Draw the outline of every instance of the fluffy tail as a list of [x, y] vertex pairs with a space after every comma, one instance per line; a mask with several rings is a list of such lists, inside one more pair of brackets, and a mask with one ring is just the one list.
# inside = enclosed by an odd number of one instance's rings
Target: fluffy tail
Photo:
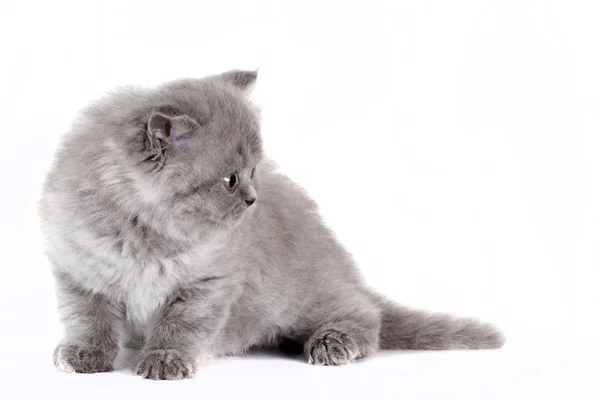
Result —
[[385, 349], [447, 350], [454, 349], [492, 349], [502, 347], [505, 341], [504, 335], [493, 325], [481, 322], [473, 318], [457, 318], [449, 315], [437, 313], [430, 313], [403, 307], [377, 296], [378, 302], [382, 309], [382, 325], [380, 335], [380, 348]]

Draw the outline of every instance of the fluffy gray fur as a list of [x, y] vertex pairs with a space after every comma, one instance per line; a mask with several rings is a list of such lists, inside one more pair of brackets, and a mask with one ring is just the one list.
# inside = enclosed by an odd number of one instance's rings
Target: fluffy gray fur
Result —
[[[366, 288], [349, 253], [340, 245], [318, 215], [316, 205], [298, 186], [277, 172], [263, 156], [258, 115], [245, 93], [256, 80], [256, 72], [232, 71], [220, 75], [172, 82], [155, 89], [127, 88], [113, 93], [84, 110], [79, 120], [65, 137], [45, 182], [41, 211], [48, 257], [53, 267], [64, 336], [54, 353], [54, 363], [61, 371], [87, 373], [111, 370], [120, 344], [140, 348], [135, 374], [152, 379], [178, 379], [192, 377], [207, 357], [240, 353], [251, 347], [293, 343], [300, 344], [309, 363], [321, 365], [343, 365], [373, 353], [377, 349], [472, 349], [501, 347], [505, 339], [492, 325], [408, 309], [392, 303]], [[224, 179], [236, 173], [237, 186], [229, 190]]]

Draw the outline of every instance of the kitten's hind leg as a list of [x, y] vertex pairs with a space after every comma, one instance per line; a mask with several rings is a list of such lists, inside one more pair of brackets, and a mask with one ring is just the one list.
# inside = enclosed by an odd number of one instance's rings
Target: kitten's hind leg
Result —
[[347, 364], [356, 359], [365, 357], [373, 352], [378, 348], [380, 323], [378, 314], [372, 315], [361, 315], [361, 317], [357, 317], [333, 320], [322, 325], [317, 329], [305, 344], [304, 349], [309, 363], [317, 365], [342, 365]]

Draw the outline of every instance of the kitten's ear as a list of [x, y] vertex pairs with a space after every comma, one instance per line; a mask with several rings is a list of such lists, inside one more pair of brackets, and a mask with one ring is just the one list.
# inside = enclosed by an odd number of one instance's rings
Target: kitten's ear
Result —
[[158, 112], [155, 112], [150, 115], [148, 122], [148, 132], [154, 137], [177, 144], [183, 143], [187, 139], [193, 136], [199, 128], [198, 122], [186, 115], [171, 117]]
[[234, 70], [223, 73], [220, 76], [222, 80], [244, 90], [248, 89], [255, 83], [257, 78], [258, 70], [249, 71], [243, 70]]

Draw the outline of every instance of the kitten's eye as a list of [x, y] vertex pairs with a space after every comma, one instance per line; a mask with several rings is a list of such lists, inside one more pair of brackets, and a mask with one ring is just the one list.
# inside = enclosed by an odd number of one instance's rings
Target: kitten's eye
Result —
[[251, 172], [250, 177], [252, 179], [254, 179], [256, 167], [254, 167]]
[[227, 177], [224, 177], [223, 180], [226, 189], [232, 192], [235, 190], [239, 182], [239, 180], [236, 174], [234, 173], [233, 173]]

